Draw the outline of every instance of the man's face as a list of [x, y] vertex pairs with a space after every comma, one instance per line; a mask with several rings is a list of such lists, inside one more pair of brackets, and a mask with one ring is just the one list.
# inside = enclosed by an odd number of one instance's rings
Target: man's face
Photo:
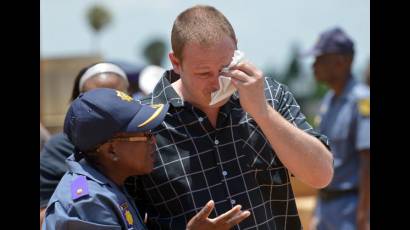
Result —
[[335, 75], [340, 69], [340, 60], [341, 56], [337, 54], [325, 54], [316, 57], [315, 61], [312, 66], [316, 80], [320, 82], [327, 83], [333, 79], [334, 79]]
[[[232, 59], [236, 46], [234, 41], [230, 37], [226, 36], [220, 41], [208, 46], [204, 46], [196, 43], [190, 43], [186, 44], [183, 50], [183, 60], [182, 62], [171, 53], [170, 56], [175, 72], [181, 76], [181, 79], [186, 100], [197, 106], [204, 108], [208, 107], [211, 100], [211, 93], [219, 89], [219, 84], [218, 80], [221, 70], [229, 65]], [[216, 105], [216, 107], [223, 105], [227, 100]]]

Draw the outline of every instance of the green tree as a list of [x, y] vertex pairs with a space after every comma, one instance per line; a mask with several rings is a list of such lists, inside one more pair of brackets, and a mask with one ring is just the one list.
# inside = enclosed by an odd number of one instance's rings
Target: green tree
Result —
[[87, 16], [88, 22], [94, 33], [94, 36], [93, 43], [95, 47], [93, 48], [98, 52], [99, 50], [99, 36], [102, 30], [107, 27], [107, 26], [112, 20], [112, 16], [111, 14], [104, 6], [100, 5], [95, 5], [91, 7], [90, 7], [87, 13]]
[[301, 67], [299, 61], [299, 49], [297, 45], [295, 43], [292, 48], [290, 61], [287, 68], [284, 72], [283, 81], [284, 84], [289, 85], [300, 77], [301, 73]]
[[143, 55], [149, 64], [154, 65], [161, 66], [166, 54], [166, 45], [163, 39], [158, 38], [150, 41], [145, 47], [143, 51]]

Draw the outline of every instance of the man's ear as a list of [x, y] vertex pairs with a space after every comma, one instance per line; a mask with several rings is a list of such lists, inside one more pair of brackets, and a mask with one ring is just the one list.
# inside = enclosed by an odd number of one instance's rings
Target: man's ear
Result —
[[181, 66], [182, 64], [179, 59], [175, 56], [173, 52], [171, 51], [169, 54], [169, 58], [172, 64], [174, 72], [180, 75], [182, 71], [181, 72], [182, 66]]

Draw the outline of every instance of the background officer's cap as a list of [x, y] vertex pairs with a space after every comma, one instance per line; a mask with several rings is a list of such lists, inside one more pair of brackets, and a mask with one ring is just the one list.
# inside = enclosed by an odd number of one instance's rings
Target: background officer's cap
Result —
[[345, 54], [354, 55], [354, 43], [350, 37], [339, 27], [335, 27], [327, 30], [321, 33], [318, 40], [312, 49], [302, 56], [309, 56], [311, 55], [316, 57], [325, 54]]
[[73, 101], [66, 115], [64, 123], [64, 132], [68, 137], [78, 151], [84, 152], [90, 150], [107, 141], [119, 132], [144, 132], [152, 129], [159, 125], [163, 120], [165, 116], [169, 106], [168, 104], [142, 105], [123, 92], [113, 89], [103, 88], [99, 88], [80, 94], [78, 98]]

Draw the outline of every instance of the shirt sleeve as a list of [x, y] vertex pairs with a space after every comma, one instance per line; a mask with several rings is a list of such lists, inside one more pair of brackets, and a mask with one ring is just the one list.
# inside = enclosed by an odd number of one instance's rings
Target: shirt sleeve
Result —
[[73, 146], [65, 138], [62, 134], [58, 134], [52, 137], [45, 145], [40, 154], [40, 208], [45, 208], [47, 204], [58, 184], [60, 180], [68, 169], [65, 163], [66, 158], [73, 153]]
[[277, 83], [277, 90], [274, 90], [274, 84], [269, 88], [270, 92], [274, 92], [275, 94], [273, 101], [273, 105], [276, 110], [286, 119], [291, 123], [300, 129], [309, 134], [317, 138], [330, 150], [328, 138], [325, 135], [321, 134], [312, 128], [312, 127], [307, 121], [305, 115], [301, 112], [301, 108], [295, 99], [293, 95], [288, 89], [288, 87], [282, 84]]
[[60, 229], [90, 230], [99, 229], [103, 230], [106, 229], [120, 230], [121, 226], [117, 216], [108, 205], [103, 203], [102, 199], [88, 199], [77, 202], [74, 202], [72, 206], [67, 209], [57, 201], [53, 203], [47, 208], [45, 221], [43, 225], [47, 230]]
[[355, 145], [356, 150], [360, 151], [361, 150], [370, 149], [370, 100], [367, 96], [367, 98], [363, 98], [358, 100], [357, 105], [357, 110], [356, 125], [357, 123], [356, 132], [356, 147]]

